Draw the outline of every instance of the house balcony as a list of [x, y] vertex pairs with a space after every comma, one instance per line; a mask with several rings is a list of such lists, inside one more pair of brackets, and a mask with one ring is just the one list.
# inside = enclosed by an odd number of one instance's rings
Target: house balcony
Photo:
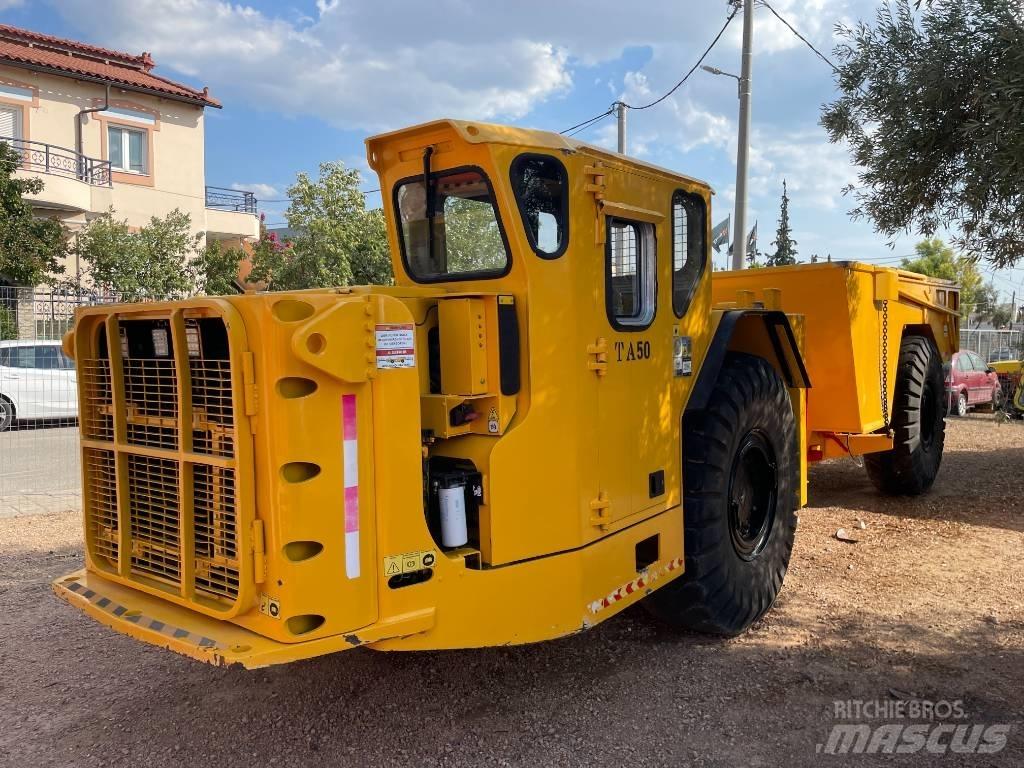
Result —
[[10, 137], [0, 136], [0, 142], [9, 145], [20, 158], [20, 162], [15, 171], [16, 176], [29, 178], [46, 175], [44, 190], [30, 196], [33, 206], [54, 211], [76, 213], [95, 209], [97, 195], [109, 205], [109, 193], [112, 179], [110, 162], [90, 157], [67, 148], [49, 144]]
[[205, 190], [206, 224], [207, 237], [216, 240], [227, 240], [250, 239], [259, 237], [259, 222], [257, 216], [257, 201], [253, 192], [237, 190], [219, 187], [207, 186]]

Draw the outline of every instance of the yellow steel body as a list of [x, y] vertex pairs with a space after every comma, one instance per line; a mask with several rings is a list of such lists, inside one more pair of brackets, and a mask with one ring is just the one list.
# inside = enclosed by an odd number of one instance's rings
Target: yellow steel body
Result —
[[[258, 667], [359, 646], [390, 650], [472, 647], [537, 641], [571, 634], [606, 619], [682, 573], [683, 536], [681, 428], [686, 405], [725, 310], [713, 308], [711, 269], [705, 271], [686, 315], [672, 313], [670, 205], [677, 189], [703, 196], [710, 214], [711, 189], [701, 182], [547, 132], [443, 120], [368, 140], [367, 158], [380, 177], [396, 279], [393, 287], [358, 287], [82, 309], [64, 347], [80, 362], [95, 359], [105, 338], [113, 386], [111, 439], [83, 438], [83, 451], [110, 451], [117, 474], [117, 518], [97, 527], [95, 479], [83, 462], [86, 568], [54, 582], [57, 594], [116, 630], [206, 661]], [[168, 320], [179, 370], [187, 370], [185, 326], [203, 317], [223, 317], [231, 343], [234, 453], [216, 465], [235, 476], [238, 591], [235, 600], [208, 601], [186, 582], [195, 566], [186, 555], [181, 586], [138, 577], [131, 560], [141, 551], [132, 540], [126, 462], [138, 453], [182, 467], [178, 487], [183, 503], [193, 501], [190, 477], [213, 460], [196, 454], [185, 437], [175, 450], [132, 446], [125, 435], [139, 414], [125, 411], [118, 323], [144, 317]], [[402, 269], [391, 191], [399, 180], [420, 175], [426, 146], [433, 146], [433, 171], [475, 165], [489, 176], [512, 258], [508, 274], [496, 278], [417, 286]], [[848, 361], [878, 357], [878, 336], [861, 338], [860, 316], [872, 312], [877, 292], [869, 268], [807, 267], [782, 287], [782, 302], [808, 360], [846, 343]], [[605, 311], [605, 216], [648, 222], [656, 228], [658, 309], [650, 328], [636, 333], [611, 328]], [[539, 259], [530, 248], [509, 183], [510, 164], [522, 152], [554, 155], [566, 166], [569, 182], [569, 250], [558, 260]], [[469, 458], [484, 476], [478, 549], [440, 550], [424, 520], [422, 466], [425, 455]], [[812, 385], [832, 394], [836, 428], [867, 433], [881, 424], [871, 408], [878, 386], [869, 364], [851, 381], [823, 373]], [[519, 327], [521, 383], [518, 395], [501, 394], [496, 315], [501, 304], [514, 304]], [[346, 578], [343, 498], [345, 464], [355, 458], [359, 480], [360, 575]], [[376, 327], [410, 324], [415, 328], [416, 367], [380, 370], [375, 363]], [[903, 300], [905, 276], [885, 289], [898, 310], [890, 310], [891, 358], [895, 359], [902, 324], [929, 322], [929, 307]], [[847, 314], [795, 307], [789, 291], [814, 293], [835, 276], [845, 281], [834, 295], [851, 309]], [[430, 394], [426, 337], [440, 317], [447, 324], [442, 362], [443, 394]], [[779, 366], [761, 324], [742, 319], [728, 348], [760, 353]], [[797, 385], [790, 390], [801, 437], [801, 465], [806, 479], [807, 424], [815, 428], [814, 401]], [[396, 589], [389, 586], [388, 569], [406, 560], [422, 566], [430, 559], [430, 580]], [[342, 398], [357, 397], [358, 456], [344, 455]], [[693, 376], [673, 376], [674, 336], [692, 338]], [[183, 436], [203, 415], [189, 405], [187, 384], [180, 383], [176, 416]], [[447, 414], [464, 402], [491, 417], [453, 426]], [[657, 535], [658, 558], [637, 571], [636, 544]], [[92, 551], [101, 537], [120, 537], [120, 559], [104, 560]], [[615, 351], [649, 341], [650, 356], [625, 363]], [[96, 407], [86, 383], [79, 392], [84, 433]], [[648, 477], [664, 469], [664, 493], [651, 499]], [[179, 532], [186, 547], [196, 536], [184, 511]], [[936, 330], [937, 338], [956, 338], [955, 326]], [[763, 290], [752, 273], [742, 287]]]
[[[891, 439], [878, 432], [884, 428], [882, 381], [887, 384], [883, 401], [892, 406], [901, 338], [906, 329], [933, 339], [943, 360], [949, 360], [959, 345], [959, 292], [955, 284], [914, 273], [858, 262], [827, 262], [783, 267], [714, 273], [712, 284], [715, 306], [740, 306], [761, 303], [805, 318], [804, 358], [813, 387], [807, 393], [807, 427], [810, 453], [818, 459], [870, 453], [891, 449]], [[887, 336], [887, 354], [883, 357], [883, 335]]]

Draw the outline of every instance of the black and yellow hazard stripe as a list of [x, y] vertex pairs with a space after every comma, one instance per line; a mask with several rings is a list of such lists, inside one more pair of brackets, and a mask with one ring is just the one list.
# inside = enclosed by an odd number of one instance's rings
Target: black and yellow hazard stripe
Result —
[[158, 620], [147, 617], [136, 611], [132, 611], [106, 597], [100, 595], [77, 581], [73, 581], [62, 585], [68, 590], [86, 599], [97, 607], [121, 619], [132, 623], [143, 628], [158, 632], [176, 640], [192, 643], [201, 648], [215, 649], [222, 646], [214, 640], [170, 625]]

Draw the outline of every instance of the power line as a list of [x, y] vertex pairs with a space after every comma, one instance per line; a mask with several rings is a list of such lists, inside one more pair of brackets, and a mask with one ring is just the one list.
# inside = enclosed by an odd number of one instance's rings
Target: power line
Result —
[[647, 104], [640, 106], [634, 106], [627, 103], [623, 102], [623, 106], [632, 110], [644, 110], [659, 104], [670, 96], [683, 85], [700, 66], [718, 42], [739, 11], [738, 5], [729, 16], [721, 29], [698, 60], [682, 79], [678, 82], [667, 92], [657, 99]]
[[812, 51], [836, 73], [840, 71], [829, 58], [819, 51], [816, 47], [773, 8], [767, 0], [757, 0], [765, 7], [801, 41]]
[[606, 111], [594, 117], [584, 121], [564, 130], [560, 131], [561, 136], [567, 134], [572, 135], [586, 129], [597, 122], [606, 117], [614, 112], [614, 105]]
[[[294, 198], [282, 198], [278, 199], [257, 199], [257, 203], [273, 203], [292, 202]], [[361, 190], [362, 195], [367, 195], [381, 192], [380, 188], [370, 190]]]
[[732, 21], [740, 10], [737, 5], [728, 17], [725, 23], [698, 60], [682, 79], [677, 82], [670, 90], [650, 103], [638, 106], [634, 106], [624, 102], [617, 102], [604, 112], [561, 131], [560, 134], [573, 136], [594, 125], [608, 116], [613, 114], [618, 103], [622, 103], [625, 108], [633, 110], [644, 110], [652, 107], [662, 102], [676, 92], [692, 75], [700, 66], [721, 38]]

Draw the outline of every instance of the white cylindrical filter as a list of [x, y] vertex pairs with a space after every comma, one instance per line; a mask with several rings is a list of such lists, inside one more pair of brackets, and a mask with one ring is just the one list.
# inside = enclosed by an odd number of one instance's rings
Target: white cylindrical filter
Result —
[[439, 488], [439, 500], [441, 531], [442, 545], [447, 548], [463, 546], [468, 542], [467, 519], [465, 501], [465, 488], [462, 484], [451, 487], [445, 487]]

